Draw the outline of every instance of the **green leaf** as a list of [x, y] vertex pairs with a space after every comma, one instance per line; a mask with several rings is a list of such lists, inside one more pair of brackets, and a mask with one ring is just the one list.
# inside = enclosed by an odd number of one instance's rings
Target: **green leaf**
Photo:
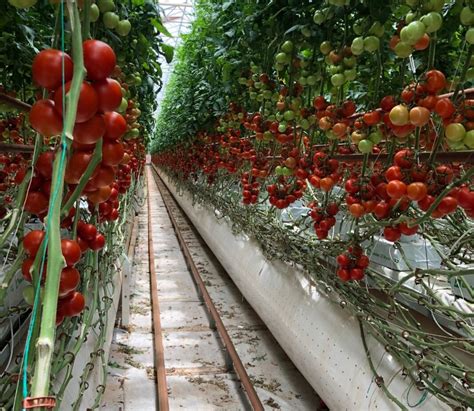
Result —
[[174, 47], [171, 46], [163, 43], [161, 46], [161, 48], [163, 52], [166, 59], [167, 63], [169, 63], [173, 60], [174, 52]]
[[162, 34], [168, 37], [173, 37], [171, 34], [163, 25], [158, 19], [154, 18], [152, 18], [151, 21], [152, 25]]

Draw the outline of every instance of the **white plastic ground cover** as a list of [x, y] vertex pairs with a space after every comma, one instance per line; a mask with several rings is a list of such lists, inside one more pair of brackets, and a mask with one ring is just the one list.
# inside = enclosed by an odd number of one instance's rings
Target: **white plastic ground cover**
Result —
[[[319, 293], [303, 272], [279, 261], [269, 261], [265, 259], [256, 241], [244, 235], [234, 235], [228, 222], [223, 219], [218, 220], [213, 211], [192, 203], [192, 195], [178, 191], [172, 180], [160, 171], [160, 175], [178, 202], [247, 300], [262, 319], [287, 354], [331, 410], [379, 410], [386, 411], [400, 409], [383, 392], [374, 381], [361, 340], [358, 321], [341, 307]], [[417, 390], [409, 378], [401, 376], [401, 368], [375, 339], [369, 337], [367, 341], [378, 374], [382, 376], [391, 393], [409, 409], [419, 403], [424, 393]], [[428, 411], [450, 409], [447, 405], [429, 394], [415, 409]]]

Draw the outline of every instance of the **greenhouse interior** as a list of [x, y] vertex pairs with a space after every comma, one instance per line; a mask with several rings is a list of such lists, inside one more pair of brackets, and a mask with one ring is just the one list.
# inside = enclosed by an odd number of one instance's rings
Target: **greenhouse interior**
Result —
[[0, 0], [0, 411], [162, 411], [263, 410], [270, 411], [473, 411], [474, 403], [474, 0]]

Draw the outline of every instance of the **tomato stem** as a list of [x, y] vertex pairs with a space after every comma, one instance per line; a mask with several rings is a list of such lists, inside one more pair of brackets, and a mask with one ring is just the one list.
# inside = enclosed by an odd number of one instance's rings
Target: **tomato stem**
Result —
[[58, 299], [60, 274], [64, 264], [64, 259], [61, 248], [60, 215], [63, 193], [65, 168], [63, 160], [71, 144], [73, 130], [75, 122], [80, 91], [85, 75], [82, 46], [81, 25], [77, 4], [72, 0], [67, 0], [67, 7], [70, 18], [72, 37], [72, 47], [74, 63], [74, 72], [70, 90], [66, 97], [66, 110], [64, 118], [63, 139], [63, 145], [58, 151], [54, 161], [50, 202], [47, 220], [48, 234], [48, 255], [47, 276], [44, 291], [43, 308], [41, 317], [40, 332], [36, 344], [36, 361], [32, 384], [32, 397], [43, 397], [49, 394], [51, 371], [51, 361], [54, 349], [56, 314]]

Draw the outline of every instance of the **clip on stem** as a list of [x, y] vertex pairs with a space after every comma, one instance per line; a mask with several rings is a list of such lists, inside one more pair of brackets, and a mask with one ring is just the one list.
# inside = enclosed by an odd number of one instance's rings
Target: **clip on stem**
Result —
[[56, 407], [56, 401], [55, 397], [51, 396], [46, 396], [48, 397], [28, 397], [24, 399], [23, 404], [23, 408], [25, 409], [29, 409], [40, 408], [40, 407], [48, 409], [52, 409]]

